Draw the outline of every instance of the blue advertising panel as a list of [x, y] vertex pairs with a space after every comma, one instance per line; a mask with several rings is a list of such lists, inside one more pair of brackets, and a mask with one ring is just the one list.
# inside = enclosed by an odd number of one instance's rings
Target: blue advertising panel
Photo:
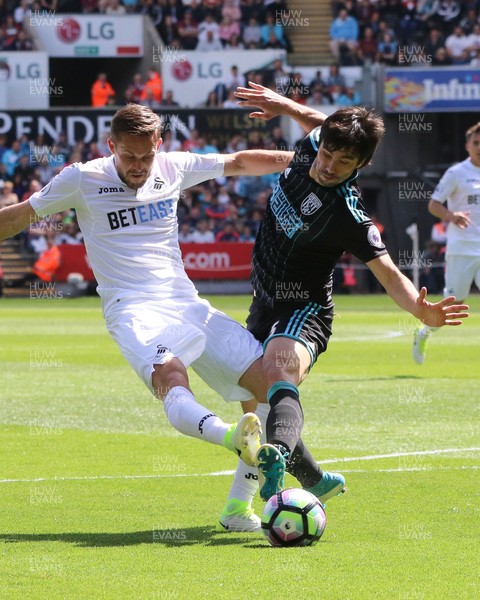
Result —
[[419, 68], [411, 67], [409, 68], [386, 68], [384, 74], [384, 108], [386, 112], [419, 112], [480, 111], [480, 70], [467, 67], [441, 67]]

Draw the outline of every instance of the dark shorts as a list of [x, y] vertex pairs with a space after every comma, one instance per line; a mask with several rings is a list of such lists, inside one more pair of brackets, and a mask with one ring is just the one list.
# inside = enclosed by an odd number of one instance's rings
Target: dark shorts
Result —
[[333, 308], [326, 309], [318, 304], [311, 302], [304, 304], [280, 304], [271, 309], [254, 299], [250, 307], [247, 322], [247, 329], [263, 344], [264, 350], [269, 340], [275, 337], [286, 337], [297, 340], [305, 345], [311, 356], [311, 366], [315, 363], [319, 355], [326, 351], [329, 338], [332, 332]]

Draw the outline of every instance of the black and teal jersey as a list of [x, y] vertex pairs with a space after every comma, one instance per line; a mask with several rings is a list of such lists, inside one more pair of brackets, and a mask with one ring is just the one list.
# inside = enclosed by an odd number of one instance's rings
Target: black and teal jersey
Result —
[[332, 276], [336, 264], [344, 252], [349, 252], [365, 263], [387, 253], [377, 228], [366, 213], [356, 181], [357, 172], [351, 178], [334, 187], [323, 187], [310, 177], [309, 172], [318, 151], [320, 128], [315, 128], [302, 142], [296, 150], [292, 161], [282, 174], [271, 195], [254, 245], [251, 278], [255, 297], [261, 302], [272, 307], [280, 302], [303, 303], [314, 302], [326, 308], [331, 306]]

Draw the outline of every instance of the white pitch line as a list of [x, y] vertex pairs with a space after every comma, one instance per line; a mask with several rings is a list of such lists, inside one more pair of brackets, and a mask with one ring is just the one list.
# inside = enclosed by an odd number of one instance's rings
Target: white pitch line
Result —
[[[27, 479], [0, 479], [0, 483], [26, 483], [49, 482], [76, 481], [115, 480], [155, 479], [188, 477], [211, 477], [232, 475], [236, 472], [233, 470], [225, 470], [216, 472], [200, 474], [196, 473], [192, 474], [178, 473], [158, 475], [110, 475], [67, 477], [41, 478]], [[354, 462], [359, 461], [401, 457], [406, 456], [435, 455], [447, 453], [480, 451], [480, 447], [474, 447], [470, 448], [453, 448], [424, 451], [419, 451], [376, 455], [371, 455], [360, 457], [348, 457], [324, 460], [321, 464], [329, 464], [341, 462]], [[459, 467], [409, 468], [387, 469], [378, 469], [373, 472], [401, 472], [435, 470], [476, 469], [480, 468], [476, 466], [464, 467]], [[354, 472], [359, 473], [372, 472], [371, 470], [343, 470], [343, 472]]]
[[395, 458], [406, 456], [435, 455], [440, 454], [461, 452], [461, 451], [465, 452], [480, 451], [480, 447], [473, 447], [469, 448], [452, 448], [432, 450], [423, 451], [403, 452], [387, 454], [373, 455], [369, 455], [361, 457], [353, 457], [329, 459], [320, 461], [320, 464], [328, 464], [340, 462], [349, 462], [373, 460]]

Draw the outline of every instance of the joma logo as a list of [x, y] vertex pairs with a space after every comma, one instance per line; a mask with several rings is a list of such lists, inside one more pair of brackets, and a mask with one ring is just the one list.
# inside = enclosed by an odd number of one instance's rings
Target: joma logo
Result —
[[100, 187], [98, 191], [99, 195], [103, 194], [112, 193], [123, 193], [125, 192], [124, 188], [120, 187]]

